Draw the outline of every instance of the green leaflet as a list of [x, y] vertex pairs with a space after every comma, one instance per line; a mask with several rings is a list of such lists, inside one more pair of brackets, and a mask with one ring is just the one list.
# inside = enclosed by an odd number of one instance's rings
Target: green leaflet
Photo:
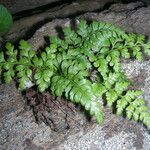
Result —
[[106, 93], [107, 103], [107, 104], [109, 107], [112, 106], [113, 103], [117, 100], [118, 96], [116, 92], [117, 91], [111, 90], [110, 90]]
[[64, 97], [73, 102], [81, 105], [88, 111], [90, 115], [95, 117], [98, 123], [103, 122], [103, 116], [101, 104], [98, 97], [103, 97], [109, 107], [115, 107], [116, 113], [117, 115], [126, 114], [127, 119], [134, 119], [135, 121], [139, 121], [148, 126], [150, 125], [150, 116], [149, 109], [146, 105], [143, 99], [138, 98], [143, 92], [136, 90], [127, 90], [130, 83], [126, 78], [121, 68], [120, 61], [121, 57], [126, 59], [132, 57], [141, 62], [143, 55], [142, 49], [146, 54], [150, 55], [150, 41], [146, 39], [144, 35], [136, 35], [132, 33], [126, 33], [119, 28], [109, 23], [92, 21], [92, 23], [88, 23], [84, 20], [80, 20], [75, 30], [70, 27], [66, 27], [63, 29], [64, 37], [60, 39], [60, 38], [54, 36], [50, 38], [50, 45], [46, 47], [43, 51], [38, 53], [33, 50], [31, 45], [25, 41], [21, 40], [17, 49], [10, 43], [6, 43], [6, 48], [0, 52], [0, 75], [8, 84], [14, 77], [18, 79], [20, 89], [22, 90], [26, 88], [27, 82], [33, 82], [37, 87], [40, 92], [49, 91], [55, 96]]
[[144, 49], [146, 54], [150, 55], [150, 40], [145, 44], [143, 44]]
[[0, 5], [0, 35], [3, 34], [9, 30], [13, 22], [12, 16], [11, 15], [6, 8], [2, 5]]

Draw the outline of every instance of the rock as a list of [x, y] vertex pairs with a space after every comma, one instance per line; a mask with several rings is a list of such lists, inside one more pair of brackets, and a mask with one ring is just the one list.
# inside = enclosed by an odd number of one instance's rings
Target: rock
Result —
[[[106, 108], [104, 112], [105, 118], [105, 123], [101, 126], [95, 123], [94, 120], [88, 121], [83, 112], [77, 111], [75, 119], [79, 117], [76, 122], [78, 124], [73, 124], [69, 129], [65, 129], [59, 133], [52, 130], [47, 126], [43, 123], [38, 125], [35, 121], [35, 119], [31, 110], [23, 108], [24, 103], [21, 96], [21, 93], [18, 92], [13, 83], [9, 85], [0, 85], [1, 90], [0, 98], [1, 102], [0, 107], [0, 149], [5, 150], [18, 150], [30, 150], [30, 149], [34, 150], [38, 149], [40, 150], [44, 149], [53, 150], [101, 150], [121, 150], [119, 149], [129, 150], [127, 149], [133, 150], [137, 149], [142, 150], [148, 150], [150, 146], [150, 135], [148, 131], [140, 124], [129, 121], [121, 117], [118, 117], [112, 114], [110, 110]], [[85, 18], [89, 20], [93, 20], [104, 21], [112, 22], [125, 29], [126, 31], [145, 34], [150, 37], [150, 33], [149, 29], [150, 25], [150, 7], [145, 7], [139, 2], [135, 3], [127, 4], [116, 4], [109, 8], [109, 10], [96, 13], [87, 13], [83, 15], [76, 18], [77, 20], [81, 18]], [[122, 66], [127, 75], [130, 79], [134, 79], [139, 83], [135, 83], [135, 87], [142, 89], [144, 92], [144, 98], [148, 101], [150, 90], [150, 80], [149, 76], [150, 68], [150, 60], [148, 59], [140, 63], [132, 60], [123, 62]], [[67, 19], [56, 19], [46, 24], [39, 29], [33, 36], [29, 41], [35, 49], [43, 48], [43, 44], [45, 44], [43, 36], [53, 35], [57, 33], [55, 29], [58, 25], [60, 27], [71, 24], [73, 20]]]
[[43, 1], [37, 0], [29, 0], [23, 1], [17, 0], [14, 2], [13, 2], [10, 0], [1, 0], [1, 4], [2, 4], [13, 14], [18, 13], [22, 11], [33, 9], [37, 7], [43, 6], [44, 5], [49, 4], [60, 1], [62, 0], [41, 0]]
[[133, 32], [139, 34], [141, 33], [145, 35], [150, 36], [149, 26], [150, 24], [150, 6], [146, 7], [140, 2], [136, 2], [138, 3], [131, 3], [128, 5], [119, 4], [115, 4], [107, 10], [103, 12], [96, 15], [92, 14], [92, 18], [90, 17], [90, 13], [83, 16], [86, 19], [91, 19], [99, 21], [104, 21], [114, 23], [119, 26], [125, 30], [129, 32]]
[[27, 39], [31, 38], [31, 37], [37, 29], [38, 29], [43, 25], [48, 22], [49, 22], [53, 19], [58, 18], [72, 17], [77, 15], [78, 14], [82, 14], [86, 12], [96, 11], [102, 9], [106, 4], [112, 2], [116, 2], [113, 0], [95, 0], [93, 1], [89, 0], [85, 0], [83, 1], [77, 1], [70, 3], [64, 4], [51, 8], [48, 9], [43, 12], [38, 14], [34, 14], [27, 17], [23, 17], [15, 21], [11, 29], [8, 34], [5, 35], [5, 39], [6, 39], [9, 41], [15, 41], [20, 39], [21, 38]]
[[122, 63], [122, 67], [126, 74], [129, 79], [131, 79], [132, 82], [133, 80], [133, 84], [132, 88], [142, 90], [143, 92], [143, 96], [142, 96], [146, 101], [147, 99], [147, 104], [149, 107], [150, 109], [150, 60], [148, 60], [146, 61], [141, 62], [135, 61], [130, 61]]
[[[43, 47], [46, 43], [46, 41], [50, 39], [48, 39], [50, 35], [51, 36], [55, 35], [59, 36], [59, 35], [61, 31], [62, 33], [61, 28], [65, 26], [69, 26], [71, 25], [71, 21], [68, 17], [68, 19], [56, 19], [51, 22], [50, 22], [46, 24], [36, 31], [34, 35], [33, 35], [31, 39], [28, 40], [28, 42], [32, 45], [33, 49], [38, 50], [40, 48], [45, 48]], [[46, 39], [47, 37], [47, 40]]]

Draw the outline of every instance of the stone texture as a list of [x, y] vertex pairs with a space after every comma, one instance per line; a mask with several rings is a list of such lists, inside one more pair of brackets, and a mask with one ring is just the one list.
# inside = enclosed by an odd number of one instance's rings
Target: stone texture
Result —
[[[92, 119], [91, 122], [87, 121], [83, 112], [77, 112], [77, 114], [83, 118], [84, 122], [83, 123], [81, 119], [69, 129], [61, 132], [60, 133], [52, 131], [49, 127], [44, 124], [37, 125], [33, 116], [32, 111], [27, 108], [26, 109], [23, 107], [24, 103], [21, 93], [18, 92], [14, 84], [13, 83], [9, 85], [0, 85], [0, 102], [1, 100], [0, 107], [0, 149], [5, 150], [65, 150], [150, 150], [150, 137], [149, 130], [145, 128], [140, 124], [135, 123], [122, 118], [123, 117], [118, 117], [112, 114], [110, 110], [106, 108], [104, 112], [105, 117], [105, 121], [102, 126], [98, 125]], [[132, 3], [130, 4], [117, 4], [112, 6], [109, 10], [97, 13], [88, 13], [78, 17], [75, 19], [84, 18], [89, 20], [93, 20], [113, 22], [123, 28], [127, 31], [132, 31], [136, 33], [141, 33], [146, 35], [150, 37], [150, 33], [149, 29], [150, 25], [150, 7], [143, 7], [142, 3]], [[142, 89], [144, 92], [144, 97], [147, 101], [149, 106], [150, 102], [149, 100], [150, 90], [150, 60], [147, 59], [140, 63], [136, 61], [131, 60], [122, 62], [122, 66], [127, 76], [131, 79], [137, 79], [138, 83], [135, 83], [135, 87]], [[32, 38], [29, 41], [36, 49], [41, 47], [45, 42], [43, 36], [47, 37], [49, 35], [57, 34], [55, 29], [58, 25], [60, 27], [74, 23], [69, 19], [56, 19], [46, 24], [36, 31]]]
[[1, 0], [0, 2], [13, 14], [17, 13], [21, 11], [32, 9], [34, 9], [34, 8], [42, 6], [47, 4], [51, 4], [51, 3], [60, 1], [62, 0], [41, 0], [43, 1], [37, 0], [24, 0], [26, 1], [18, 0], [13, 0], [15, 1], [9, 0]]
[[137, 61], [130, 61], [122, 63], [122, 67], [123, 69], [126, 73], [127, 77], [131, 79], [133, 82], [133, 86], [131, 86], [135, 89], [139, 89], [143, 91], [144, 92], [143, 97], [146, 101], [147, 99], [147, 103], [150, 109], [150, 60], [146, 60], [148, 61], [143, 61], [142, 63]]
[[4, 39], [11, 41], [15, 41], [20, 39], [21, 38], [29, 39], [34, 33], [34, 32], [46, 23], [51, 21], [53, 19], [60, 18], [71, 17], [75, 16], [79, 14], [82, 14], [86, 12], [96, 11], [102, 9], [105, 5], [106, 4], [113, 1], [114, 0], [85, 0], [81, 1], [80, 0], [67, 4], [63, 4], [47, 10], [42, 12], [42, 13], [31, 15], [27, 17], [22, 18], [18, 20], [14, 21], [14, 23], [10, 31], [4, 37]]

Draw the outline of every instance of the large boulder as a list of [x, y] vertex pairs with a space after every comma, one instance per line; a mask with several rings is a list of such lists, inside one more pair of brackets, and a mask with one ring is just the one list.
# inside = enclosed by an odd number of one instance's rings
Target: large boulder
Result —
[[[69, 128], [61, 127], [66, 125], [64, 122], [64, 114], [58, 109], [58, 114], [56, 113], [52, 121], [56, 122], [59, 127], [60, 124], [61, 130], [58, 132], [53, 130], [48, 126], [43, 123], [37, 124], [31, 109], [23, 107], [25, 102], [20, 93], [16, 88], [15, 84], [13, 83], [5, 86], [3, 83], [0, 87], [0, 124], [0, 149], [5, 150], [45, 150], [43, 149], [53, 150], [119, 150], [123, 149], [128, 150], [148, 150], [150, 146], [150, 136], [148, 130], [141, 125], [125, 119], [121, 117], [115, 117], [110, 110], [106, 108], [104, 113], [105, 117], [105, 121], [103, 125], [96, 124], [94, 120], [89, 121], [89, 118], [86, 118], [84, 113], [78, 108], [72, 106], [72, 109], [67, 109], [66, 104], [63, 104], [71, 116], [65, 121], [69, 124]], [[38, 29], [29, 41], [35, 49], [43, 48], [46, 43], [45, 42], [44, 37], [59, 34], [57, 30], [61, 27], [70, 25], [76, 20], [83, 18], [89, 20], [94, 20], [111, 22], [130, 32], [141, 33], [150, 37], [150, 7], [143, 7], [142, 3], [138, 2], [139, 3], [123, 4], [117, 4], [113, 5], [107, 10], [96, 13], [87, 13], [77, 17], [73, 20], [67, 19], [56, 19], [44, 25], [39, 29]], [[149, 102], [150, 94], [150, 60], [148, 58], [142, 62], [132, 61], [123, 62], [122, 67], [129, 78], [134, 80], [136, 87], [144, 91], [144, 98]]]

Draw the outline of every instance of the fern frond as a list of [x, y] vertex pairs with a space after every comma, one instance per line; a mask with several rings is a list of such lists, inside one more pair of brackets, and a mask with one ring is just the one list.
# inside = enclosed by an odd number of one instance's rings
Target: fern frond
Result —
[[135, 90], [127, 90], [130, 83], [122, 71], [120, 61], [121, 57], [128, 59], [131, 57], [141, 61], [143, 57], [143, 49], [146, 54], [150, 55], [150, 41], [146, 39], [144, 35], [136, 35], [132, 33], [125, 33], [124, 31], [110, 23], [93, 21], [91, 24], [82, 19], [77, 25], [76, 29], [74, 30], [70, 27], [66, 27], [63, 29], [64, 37], [60, 38], [54, 36], [50, 38], [50, 45], [46, 47], [44, 51], [38, 53], [33, 50], [30, 44], [23, 40], [20, 41], [17, 51], [11, 43], [6, 43], [6, 50], [2, 50], [0, 53], [0, 76], [4, 78], [5, 82], [10, 82], [15, 76], [18, 80], [20, 90], [21, 89], [25, 89], [28, 82], [31, 82], [36, 85], [40, 92], [48, 90], [55, 96], [63, 97], [75, 103], [82, 105], [91, 115], [95, 116], [97, 122], [101, 123], [103, 119], [101, 104], [98, 99], [101, 97], [105, 98], [108, 106], [116, 108], [116, 113], [120, 115], [125, 113], [128, 119], [134, 119], [135, 121], [139, 121], [148, 126], [150, 125], [150, 116], [149, 109], [146, 105], [143, 99], [139, 99], [138, 96], [142, 94], [141, 91]]

